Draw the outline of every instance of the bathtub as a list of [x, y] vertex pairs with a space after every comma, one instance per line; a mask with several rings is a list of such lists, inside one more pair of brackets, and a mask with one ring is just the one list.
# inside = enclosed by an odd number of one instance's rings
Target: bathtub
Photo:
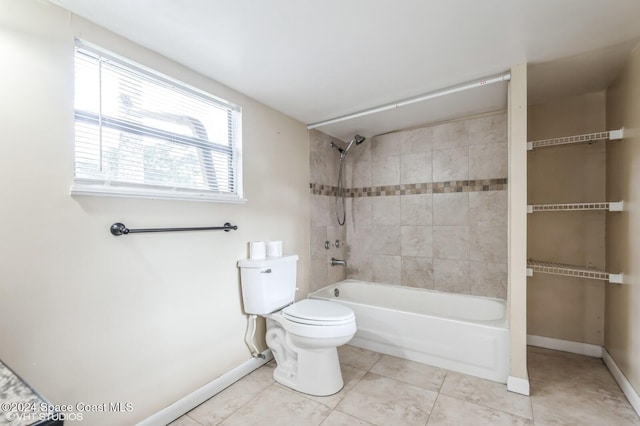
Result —
[[311, 293], [310, 298], [335, 301], [349, 306], [356, 314], [357, 333], [348, 344], [382, 353], [499, 382], [506, 383], [509, 371], [509, 336], [506, 318], [506, 302], [498, 299], [447, 293], [407, 287], [350, 280], [345, 280]]

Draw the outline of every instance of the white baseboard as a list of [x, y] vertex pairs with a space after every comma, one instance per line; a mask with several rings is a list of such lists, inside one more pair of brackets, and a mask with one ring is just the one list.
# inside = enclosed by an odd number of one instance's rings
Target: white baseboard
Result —
[[527, 344], [533, 346], [584, 355], [599, 358], [603, 358], [603, 349], [601, 346], [590, 344], [570, 341], [542, 336], [531, 335], [527, 335]]
[[603, 349], [603, 361], [610, 371], [637, 414], [640, 416], [640, 396], [629, 382], [615, 362], [606, 349]]
[[507, 379], [507, 390], [513, 392], [524, 395], [529, 396], [530, 394], [530, 387], [529, 380], [516, 377], [510, 375]]
[[149, 417], [138, 424], [140, 426], [146, 426], [167, 425], [215, 395], [272, 359], [273, 358], [270, 348], [262, 352], [266, 359], [256, 358], [252, 358], [235, 368], [227, 372], [205, 385]]

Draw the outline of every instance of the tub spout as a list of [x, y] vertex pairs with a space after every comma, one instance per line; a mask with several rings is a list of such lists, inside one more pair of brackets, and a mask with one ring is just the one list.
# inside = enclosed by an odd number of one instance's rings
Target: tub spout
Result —
[[337, 259], [333, 257], [331, 259], [331, 266], [338, 266], [338, 265], [346, 267], [346, 261], [344, 260]]

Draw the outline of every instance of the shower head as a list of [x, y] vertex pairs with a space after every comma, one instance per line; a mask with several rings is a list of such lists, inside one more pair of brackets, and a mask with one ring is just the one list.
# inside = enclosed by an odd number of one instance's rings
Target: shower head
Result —
[[348, 142], [345, 148], [342, 148], [332, 141], [330, 144], [331, 147], [336, 149], [340, 152], [341, 160], [342, 158], [343, 160], [347, 153], [354, 143], [354, 141], [356, 145], [358, 145], [365, 141], [366, 138], [360, 135], [356, 134], [352, 139], [352, 140]]
[[344, 150], [344, 153], [340, 153], [345, 156], [349, 150], [354, 143], [357, 145], [361, 144], [366, 138], [360, 135], [356, 134], [352, 139], [347, 145]]

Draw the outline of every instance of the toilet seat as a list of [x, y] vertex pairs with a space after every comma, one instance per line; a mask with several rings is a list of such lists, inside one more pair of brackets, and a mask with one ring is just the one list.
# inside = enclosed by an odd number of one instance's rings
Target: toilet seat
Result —
[[354, 322], [355, 318], [354, 312], [349, 308], [345, 306], [331, 301], [310, 299], [305, 299], [291, 305], [282, 310], [283, 317], [289, 320], [300, 324], [322, 326], [336, 326], [348, 324]]

